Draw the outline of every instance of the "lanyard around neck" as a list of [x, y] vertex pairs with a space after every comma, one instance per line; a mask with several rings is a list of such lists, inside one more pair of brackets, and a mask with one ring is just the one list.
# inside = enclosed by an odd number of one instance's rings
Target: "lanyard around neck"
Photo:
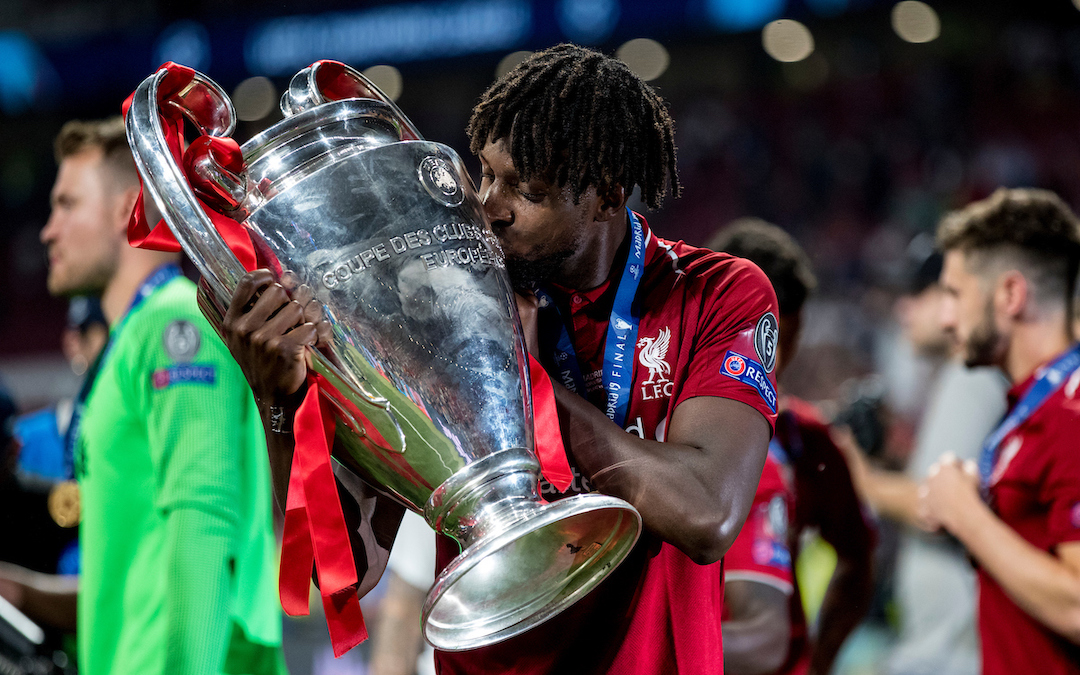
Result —
[[989, 487], [998, 458], [998, 451], [1004, 439], [1032, 416], [1055, 392], [1059, 390], [1080, 366], [1080, 345], [1076, 345], [1039, 371], [1033, 384], [999, 425], [985, 441], [980, 457], [979, 466], [981, 481], [984, 492]]
[[[628, 209], [630, 236], [628, 257], [621, 274], [605, 337], [604, 358], [601, 380], [606, 394], [602, 409], [608, 417], [621, 427], [625, 423], [631, 397], [634, 353], [640, 317], [636, 313], [634, 304], [639, 284], [644, 272], [645, 246], [644, 228], [636, 214]], [[564, 319], [560, 314], [557, 324], [558, 332], [553, 345], [548, 351], [548, 365], [555, 368], [558, 380], [571, 391], [583, 397], [587, 396], [584, 376]], [[555, 302], [545, 290], [537, 289], [536, 294], [539, 300], [541, 311], [558, 311]]]
[[110, 329], [106, 344], [101, 350], [88, 370], [75, 401], [71, 418], [64, 437], [64, 455], [65, 469], [68, 476], [74, 476], [75, 471], [74, 460], [74, 450], [81, 424], [81, 418], [87, 399], [99, 372], [114, 343], [113, 339], [136, 308], [159, 288], [182, 274], [179, 264], [171, 262], [157, 267], [138, 287], [125, 313], [117, 322], [115, 328]]

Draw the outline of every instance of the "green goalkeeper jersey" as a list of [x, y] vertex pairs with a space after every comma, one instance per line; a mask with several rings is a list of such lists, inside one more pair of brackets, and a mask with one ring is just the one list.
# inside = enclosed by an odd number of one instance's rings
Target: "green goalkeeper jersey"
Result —
[[268, 460], [257, 408], [237, 364], [197, 308], [194, 284], [180, 276], [155, 288], [113, 328], [111, 340], [83, 412], [76, 449], [76, 470], [82, 494], [81, 571], [78, 605], [79, 670], [84, 675], [223, 673], [280, 673], [281, 620], [276, 597], [275, 546]]

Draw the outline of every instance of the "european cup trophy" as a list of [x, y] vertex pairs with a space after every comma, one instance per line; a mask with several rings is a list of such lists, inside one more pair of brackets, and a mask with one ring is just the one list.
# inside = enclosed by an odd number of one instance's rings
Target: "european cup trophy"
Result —
[[[334, 460], [423, 517], [435, 530], [456, 539], [463, 551], [437, 577], [422, 612], [425, 638], [439, 649], [458, 651], [492, 644], [519, 634], [558, 614], [598, 585], [627, 555], [640, 535], [641, 518], [628, 502], [592, 492], [545, 504], [539, 497], [540, 466], [533, 448], [533, 421], [527, 357], [513, 295], [500, 251], [461, 159], [448, 146], [424, 140], [398, 108], [361, 74], [337, 62], [319, 62], [297, 73], [282, 99], [283, 120], [241, 146], [245, 169], [240, 175], [217, 165], [209, 154], [194, 168], [234, 209], [232, 216], [248, 230], [261, 262], [272, 269], [286, 288], [316, 298], [331, 329], [327, 345], [307, 352], [308, 368], [324, 379], [320, 393], [336, 418]], [[168, 147], [159, 117], [160, 107], [171, 106], [211, 138], [231, 135], [235, 117], [231, 101], [215, 83], [199, 73], [181, 90], [162, 97], [163, 68], [138, 86], [127, 116], [128, 137], [146, 190], [223, 308], [245, 271], [203, 210]]]

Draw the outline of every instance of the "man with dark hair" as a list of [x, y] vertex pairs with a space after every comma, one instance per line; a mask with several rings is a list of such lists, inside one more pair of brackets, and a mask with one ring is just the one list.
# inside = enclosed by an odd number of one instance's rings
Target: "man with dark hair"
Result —
[[[872, 589], [873, 534], [865, 519], [845, 461], [817, 411], [807, 403], [786, 395], [781, 398], [775, 434], [749, 518], [729, 552], [725, 570], [725, 670], [733, 675], [756, 673], [829, 673], [841, 645], [868, 608]], [[794, 356], [801, 330], [804, 303], [817, 285], [806, 253], [784, 230], [758, 219], [741, 219], [720, 230], [709, 242], [708, 247], [747, 259], [759, 266], [772, 283], [779, 301], [780, 343], [776, 370], [779, 375]], [[837, 565], [821, 608], [817, 638], [811, 642], [793, 569], [803, 532], [815, 527], [837, 552]]]
[[1071, 300], [1080, 258], [1080, 222], [1064, 202], [1051, 192], [1031, 189], [1003, 190], [946, 217], [938, 229], [938, 242], [945, 254], [942, 282], [947, 294], [943, 323], [955, 334], [967, 366], [995, 365], [1003, 369], [1013, 384], [1008, 415], [986, 441], [978, 465], [947, 456], [930, 469], [924, 500], [925, 517], [957, 537], [978, 565], [979, 591], [978, 609], [984, 673], [991, 675], [1037, 671], [1044, 674], [1080, 673], [1080, 452], [1080, 408], [1076, 396], [1080, 380], [1080, 351], [1071, 335]]
[[[636, 186], [647, 204], [658, 205], [668, 191], [677, 191], [673, 124], [659, 96], [620, 62], [579, 46], [563, 45], [532, 55], [482, 95], [469, 124], [470, 142], [482, 165], [480, 196], [514, 283], [528, 346], [552, 374], [568, 368], [578, 391], [554, 384], [564, 439], [575, 477], [570, 493], [594, 489], [629, 500], [642, 514], [646, 532], [626, 561], [592, 593], [547, 623], [498, 645], [461, 653], [436, 653], [441, 673], [713, 673], [721, 671], [721, 559], [747, 516], [775, 417], [774, 355], [777, 337], [775, 296], [764, 274], [746, 261], [658, 238], [625, 204]], [[273, 432], [269, 419], [272, 406], [295, 409], [304, 380], [304, 347], [316, 342], [317, 328], [267, 271], [258, 271], [241, 280], [225, 319], [226, 340], [262, 403], [279, 501], [284, 503], [293, 438]], [[636, 347], [634, 372], [618, 382], [603, 365], [611, 334]], [[557, 369], [554, 363], [555, 340], [570, 341], [574, 358]], [[609, 418], [600, 408], [615, 388], [628, 393]], [[445, 538], [439, 545], [438, 564], [445, 565], [457, 551]], [[719, 363], [739, 359], [743, 369], [723, 372]], [[378, 577], [382, 563], [357, 570]], [[549, 500], [564, 496], [544, 485]]]
[[[55, 141], [59, 170], [52, 194], [52, 213], [41, 234], [49, 259], [48, 289], [53, 295], [97, 294], [111, 329], [109, 342], [92, 368], [71, 422], [81, 510], [77, 629], [80, 672], [90, 675], [110, 673], [274, 673], [280, 666], [280, 615], [276, 608], [268, 468], [255, 404], [238, 368], [196, 306], [194, 285], [181, 274], [176, 254], [131, 248], [126, 242], [128, 219], [140, 188], [121, 118], [96, 122], [68, 122]], [[20, 575], [0, 589], [31, 617], [54, 617], [59, 607], [74, 609], [73, 601], [46, 578]]]

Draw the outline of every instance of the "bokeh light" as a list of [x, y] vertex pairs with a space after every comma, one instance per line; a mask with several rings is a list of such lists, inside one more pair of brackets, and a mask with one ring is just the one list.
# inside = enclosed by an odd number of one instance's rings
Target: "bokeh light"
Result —
[[388, 65], [377, 65], [369, 67], [362, 73], [383, 92], [391, 100], [396, 101], [401, 95], [403, 88], [403, 81], [400, 71], [395, 67]]
[[665, 72], [670, 62], [670, 57], [666, 48], [657, 41], [646, 38], [637, 38], [629, 41], [620, 46], [614, 55], [621, 60], [644, 81], [650, 81], [657, 78]]
[[934, 9], [925, 3], [917, 0], [905, 0], [895, 5], [891, 13], [892, 26], [901, 39], [913, 43], [925, 43], [936, 39], [940, 34], [940, 21]]
[[762, 41], [765, 51], [773, 58], [781, 62], [790, 63], [801, 61], [809, 56], [814, 50], [814, 42], [812, 34], [806, 26], [797, 21], [789, 19], [779, 19], [766, 25], [762, 32]]
[[495, 76], [496, 79], [501, 78], [534, 52], [528, 51], [516, 51], [507, 55], [500, 60], [496, 67]]
[[239, 83], [232, 94], [232, 98], [238, 118], [242, 121], [257, 121], [263, 119], [273, 111], [277, 102], [278, 93], [272, 82], [267, 77], [257, 76], [246, 79]]

